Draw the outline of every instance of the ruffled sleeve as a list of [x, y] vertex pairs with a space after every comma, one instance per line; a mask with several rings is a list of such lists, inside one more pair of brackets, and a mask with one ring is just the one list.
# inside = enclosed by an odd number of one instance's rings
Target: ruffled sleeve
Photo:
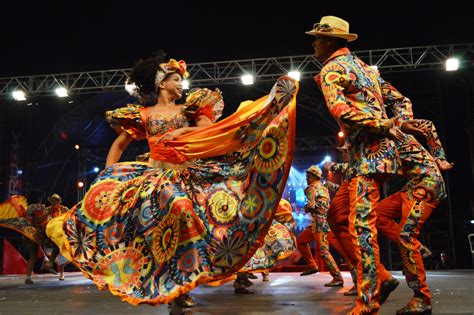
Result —
[[120, 108], [113, 110], [107, 111], [105, 114], [106, 121], [110, 124], [111, 127], [119, 133], [124, 131], [134, 138], [136, 140], [141, 140], [146, 139], [146, 130], [141, 118], [140, 109], [144, 107], [139, 105], [133, 104], [129, 104], [125, 107]]
[[195, 120], [198, 116], [203, 115], [207, 117], [213, 122], [217, 121], [222, 114], [224, 106], [223, 98], [220, 90], [217, 88], [213, 91], [207, 89], [196, 88], [189, 91], [186, 100], [184, 108], [184, 114], [191, 120]]

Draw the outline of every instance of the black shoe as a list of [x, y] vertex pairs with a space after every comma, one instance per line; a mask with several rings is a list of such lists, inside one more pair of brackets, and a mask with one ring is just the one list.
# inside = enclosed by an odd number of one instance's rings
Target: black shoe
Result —
[[249, 287], [253, 285], [253, 281], [252, 283], [248, 278], [247, 274], [241, 273], [243, 274], [238, 274], [237, 277], [236, 282], [237, 282], [242, 285], [246, 287]]
[[56, 270], [54, 268], [54, 263], [51, 261], [47, 261], [49, 262], [44, 263], [41, 268], [41, 271], [45, 272], [49, 272], [56, 275], [58, 274]]
[[412, 298], [406, 306], [396, 311], [396, 315], [403, 315], [424, 314], [431, 314], [432, 312], [432, 308], [431, 303], [430, 301], [426, 301], [420, 298]]
[[247, 276], [248, 279], [257, 279], [258, 277], [252, 273], [248, 273]]
[[330, 282], [323, 285], [326, 287], [342, 287], [343, 285], [343, 280], [341, 279], [334, 279]]
[[391, 293], [392, 292], [396, 289], [399, 284], [398, 280], [392, 277], [391, 277], [381, 283], [380, 288], [379, 304], [382, 305], [387, 299]]
[[342, 294], [345, 296], [357, 296], [358, 294], [357, 288], [358, 287], [354, 286], [352, 288]]
[[319, 269], [315, 268], [307, 268], [307, 269], [303, 271], [300, 275], [301, 276], [312, 275], [310, 274], [318, 273], [319, 271]]
[[234, 290], [234, 294], [254, 294], [254, 292], [247, 289], [248, 288], [242, 287], [236, 287]]

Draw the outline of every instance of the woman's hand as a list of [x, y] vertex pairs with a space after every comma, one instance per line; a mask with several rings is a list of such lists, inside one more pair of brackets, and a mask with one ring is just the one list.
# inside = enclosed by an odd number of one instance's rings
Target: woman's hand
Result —
[[184, 128], [179, 128], [165, 133], [160, 137], [156, 140], [155, 144], [156, 144], [163, 141], [170, 141], [175, 139], [185, 133], [185, 132]]

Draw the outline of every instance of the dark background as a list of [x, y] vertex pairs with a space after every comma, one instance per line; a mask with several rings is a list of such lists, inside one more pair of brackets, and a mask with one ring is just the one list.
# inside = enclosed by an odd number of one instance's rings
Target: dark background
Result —
[[[348, 46], [354, 51], [362, 50], [465, 43], [474, 42], [472, 14], [461, 1], [452, 1], [436, 7], [431, 1], [363, 2], [340, 2], [302, 1], [282, 2], [268, 1], [208, 2], [204, 1], [182, 2], [134, 1], [124, 5], [114, 2], [57, 2], [49, 1], [27, 3], [10, 1], [3, 5], [0, 23], [2, 38], [0, 77], [126, 68], [130, 68], [135, 61], [161, 49], [174, 59], [183, 59], [190, 63], [312, 54], [312, 37], [303, 34], [324, 15], [336, 15], [349, 21], [351, 32], [359, 34], [359, 39]], [[80, 195], [76, 185], [79, 176], [88, 183], [94, 178], [93, 165], [103, 169], [104, 158], [115, 135], [103, 122], [103, 111], [134, 101], [123, 92], [90, 95], [73, 95], [66, 99], [39, 97], [23, 103], [0, 99], [1, 164], [6, 166], [13, 141], [13, 132], [19, 134], [24, 188], [39, 187], [49, 193], [59, 193], [71, 207]], [[440, 70], [381, 74], [413, 102], [415, 117], [434, 120], [450, 161], [455, 162], [455, 168], [445, 175], [450, 197], [441, 203], [426, 226], [422, 240], [433, 247], [436, 255], [447, 248], [460, 268], [472, 267], [466, 234], [473, 233], [473, 177], [472, 152], [473, 66], [451, 73]], [[334, 136], [337, 131], [324, 123], [310, 111], [298, 107], [297, 137]], [[241, 101], [263, 96], [271, 85], [265, 84], [256, 87], [222, 86], [226, 104], [225, 116], [233, 112]], [[321, 95], [310, 78], [301, 80], [301, 92], [322, 100]], [[312, 154], [317, 162], [327, 153], [337, 154], [328, 148], [314, 152], [297, 154], [297, 158]], [[8, 171], [2, 167], [0, 189], [6, 191]], [[144, 149], [143, 143], [132, 146], [133, 153], [141, 153]], [[74, 143], [81, 143], [81, 151], [73, 150]], [[388, 192], [401, 185], [394, 182]]]

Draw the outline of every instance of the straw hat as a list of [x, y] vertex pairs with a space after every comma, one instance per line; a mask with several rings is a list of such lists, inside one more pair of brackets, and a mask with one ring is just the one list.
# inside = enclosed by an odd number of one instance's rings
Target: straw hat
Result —
[[315, 23], [312, 30], [304, 32], [309, 35], [319, 36], [325, 36], [341, 38], [345, 39], [349, 42], [356, 40], [358, 37], [358, 35], [354, 33], [349, 33], [349, 23], [343, 19], [333, 16], [325, 16], [321, 18], [320, 23]]
[[52, 203], [54, 199], [55, 200], [59, 201], [60, 204], [62, 202], [62, 198], [57, 194], [54, 194], [52, 195], [49, 197], [48, 196], [48, 201]]
[[306, 172], [310, 173], [314, 175], [320, 179], [321, 179], [322, 175], [322, 171], [318, 166], [314, 165], [313, 165], [307, 169]]

